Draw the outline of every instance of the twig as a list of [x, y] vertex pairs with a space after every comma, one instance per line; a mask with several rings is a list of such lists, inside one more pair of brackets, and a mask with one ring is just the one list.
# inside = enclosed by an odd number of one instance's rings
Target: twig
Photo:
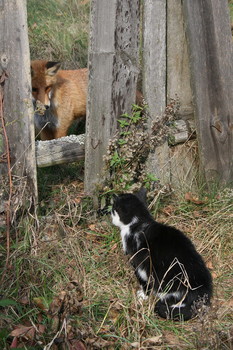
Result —
[[60, 330], [56, 333], [51, 342], [45, 346], [43, 350], [50, 350], [50, 349], [53, 344], [55, 339], [60, 336], [64, 328], [66, 331], [66, 319], [64, 319]]
[[4, 271], [1, 278], [1, 285], [3, 281], [8, 268], [10, 252], [10, 228], [11, 208], [12, 188], [13, 188], [12, 181], [11, 165], [10, 158], [10, 151], [9, 142], [6, 130], [4, 117], [3, 110], [3, 102], [4, 98], [3, 89], [4, 83], [7, 78], [7, 74], [4, 71], [0, 78], [0, 117], [2, 125], [3, 132], [5, 140], [6, 150], [7, 160], [7, 164], [9, 183], [9, 194], [8, 199], [6, 205], [6, 241], [7, 239], [6, 246], [6, 253], [7, 251], [5, 266]]

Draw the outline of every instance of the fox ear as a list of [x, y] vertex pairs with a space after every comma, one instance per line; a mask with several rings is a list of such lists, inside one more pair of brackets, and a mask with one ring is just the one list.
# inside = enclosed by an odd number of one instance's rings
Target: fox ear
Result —
[[61, 63], [60, 62], [56, 62], [48, 61], [46, 64], [46, 70], [45, 74], [50, 76], [54, 76], [57, 73], [61, 66]]

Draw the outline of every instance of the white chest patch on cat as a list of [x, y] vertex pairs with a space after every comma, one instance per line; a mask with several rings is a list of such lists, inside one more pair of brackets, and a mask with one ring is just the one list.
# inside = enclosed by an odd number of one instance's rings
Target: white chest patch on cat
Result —
[[146, 271], [140, 268], [138, 268], [137, 271], [138, 274], [141, 279], [146, 282], [147, 280], [148, 282], [148, 277]]

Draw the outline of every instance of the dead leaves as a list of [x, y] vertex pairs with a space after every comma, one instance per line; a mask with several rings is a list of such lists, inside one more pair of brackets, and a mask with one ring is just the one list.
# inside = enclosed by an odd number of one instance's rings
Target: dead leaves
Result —
[[14, 337], [22, 337], [28, 340], [33, 340], [35, 335], [35, 331], [36, 331], [34, 327], [32, 326], [26, 326], [19, 324], [21, 325], [16, 326], [16, 328], [12, 331], [10, 335]]
[[204, 199], [200, 199], [198, 196], [193, 194], [194, 193], [188, 192], [185, 195], [185, 200], [188, 202], [190, 202], [197, 205], [206, 204], [208, 202], [208, 198], [206, 196]]
[[79, 286], [77, 281], [72, 281], [67, 285], [66, 290], [61, 291], [54, 299], [50, 305], [49, 309], [48, 311], [49, 315], [54, 316], [58, 315], [62, 318], [72, 315], [79, 314], [81, 311], [82, 302], [83, 298], [82, 292]]
[[10, 334], [13, 338], [10, 348], [14, 348], [16, 349], [21, 346], [21, 342], [25, 343], [25, 342], [32, 346], [34, 343], [35, 345], [35, 340], [37, 335], [41, 335], [43, 334], [45, 330], [45, 326], [41, 324], [36, 325], [34, 324], [27, 326], [20, 324], [15, 327], [15, 328]]
[[[33, 302], [40, 312], [37, 317], [37, 322], [34, 324], [32, 320], [26, 324], [17, 324], [9, 335], [13, 337], [11, 348], [19, 348], [20, 344], [26, 344], [30, 346], [35, 346], [38, 342], [41, 336], [48, 331], [43, 323], [43, 318], [50, 319], [51, 330], [57, 334], [62, 333], [61, 325], [66, 323], [66, 334], [62, 338], [62, 342], [66, 343], [67, 347], [63, 349], [72, 350], [85, 350], [86, 348], [83, 343], [75, 338], [77, 334], [74, 334], [71, 326], [65, 321], [72, 315], [77, 315], [81, 313], [83, 295], [80, 287], [78, 281], [71, 281], [64, 286], [64, 290], [60, 291], [54, 298], [49, 305], [44, 298], [40, 297], [34, 298]], [[53, 350], [57, 349], [54, 338], [51, 345]]]
[[141, 343], [137, 342], [131, 343], [131, 347], [133, 348], [140, 349], [152, 349], [152, 346], [159, 345], [163, 344], [162, 343], [162, 334], [160, 334], [160, 335], [149, 338], [142, 341]]

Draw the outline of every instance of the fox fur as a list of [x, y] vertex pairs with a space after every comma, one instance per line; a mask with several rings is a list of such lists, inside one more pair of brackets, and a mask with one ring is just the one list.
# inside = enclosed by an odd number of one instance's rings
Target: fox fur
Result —
[[[59, 138], [67, 135], [68, 130], [74, 120], [85, 117], [86, 113], [87, 86], [88, 74], [87, 69], [69, 70], [60, 70], [61, 63], [57, 62], [53, 62], [45, 60], [36, 60], [31, 62], [31, 72], [32, 94], [35, 107], [35, 115], [34, 113], [36, 131], [39, 132], [41, 140], [49, 140]], [[44, 107], [40, 113], [37, 109], [38, 104]]]

